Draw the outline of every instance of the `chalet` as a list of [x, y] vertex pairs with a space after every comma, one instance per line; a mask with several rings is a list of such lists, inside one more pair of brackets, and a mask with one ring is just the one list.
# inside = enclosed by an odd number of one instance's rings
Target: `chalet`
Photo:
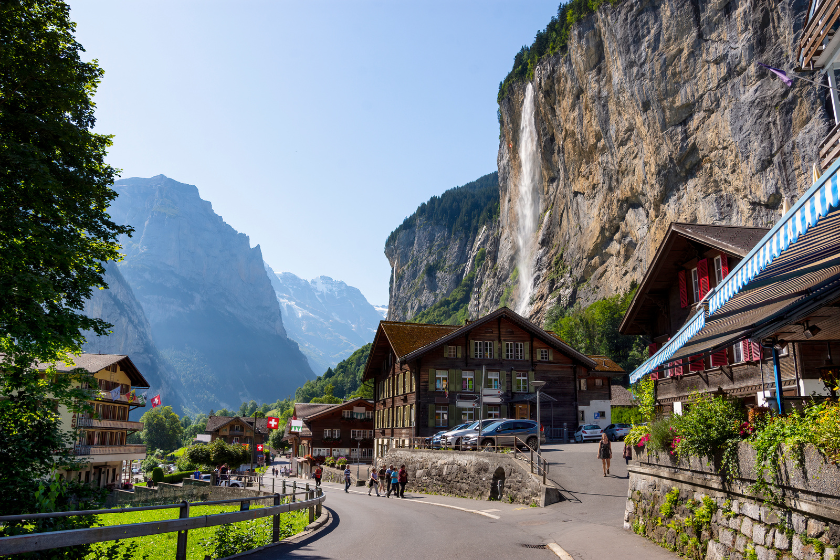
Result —
[[[92, 398], [89, 402], [93, 409], [93, 413], [74, 413], [65, 409], [59, 410], [63, 425], [75, 429], [74, 455], [87, 461], [83, 469], [59, 472], [66, 478], [103, 487], [112, 487], [130, 479], [130, 471], [133, 461], [142, 461], [146, 456], [146, 446], [127, 443], [128, 436], [143, 429], [143, 423], [129, 420], [130, 412], [137, 407], [145, 407], [145, 399], [135, 394], [135, 389], [148, 388], [149, 384], [127, 355], [83, 354], [73, 358], [74, 364], [56, 363], [57, 372], [68, 372], [81, 368], [94, 376], [96, 385], [87, 388], [92, 389]], [[39, 369], [46, 370], [48, 364], [39, 364]]]
[[220, 439], [229, 444], [252, 445], [264, 444], [268, 440], [269, 432], [266, 418], [239, 417], [209, 416], [204, 434], [209, 435], [210, 442]]
[[[444, 428], [479, 418], [536, 418], [537, 394], [531, 382], [546, 381], [539, 393], [542, 426], [548, 430], [574, 429], [580, 420], [579, 404], [583, 403], [584, 414], [609, 411], [609, 379], [625, 373], [606, 358], [600, 362], [577, 351], [558, 338], [505, 307], [463, 326], [453, 326], [381, 321], [363, 375], [364, 381], [374, 381], [375, 400], [375, 457], [383, 456], [388, 448], [408, 446], [412, 438], [430, 436]], [[476, 407], [479, 389], [497, 393], [485, 399], [480, 410]]]
[[284, 439], [290, 443], [294, 468], [299, 475], [305, 475], [311, 472], [314, 465], [319, 463], [329, 456], [336, 458], [344, 457], [350, 462], [371, 462], [373, 458], [373, 403], [367, 399], [358, 398], [336, 404], [295, 403], [292, 418], [287, 423]]

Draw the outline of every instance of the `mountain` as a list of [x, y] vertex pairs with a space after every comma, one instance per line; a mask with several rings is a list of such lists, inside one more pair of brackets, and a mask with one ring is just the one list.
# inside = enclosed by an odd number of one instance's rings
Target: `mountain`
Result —
[[114, 188], [119, 195], [108, 211], [116, 222], [131, 225], [135, 230], [133, 236], [120, 239], [126, 257], [118, 267], [140, 305], [150, 326], [152, 338], [161, 355], [171, 364], [175, 382], [183, 386], [186, 408], [204, 413], [211, 408], [232, 407], [251, 399], [267, 402], [294, 394], [295, 388], [315, 377], [298, 345], [287, 337], [276, 296], [264, 267], [259, 246], [251, 248], [247, 236], [236, 231], [214, 212], [211, 203], [201, 199], [197, 188], [160, 175], [150, 178], [133, 178], [116, 181]]
[[362, 378], [372, 345], [371, 341], [354, 352], [348, 357], [340, 362], [333, 368], [328, 368], [326, 372], [313, 381], [308, 381], [296, 391], [294, 401], [303, 403], [310, 402], [315, 398], [324, 396], [325, 390], [329, 385], [333, 386], [333, 396], [347, 399], [354, 395], [369, 398], [373, 398], [373, 389], [369, 382], [367, 386], [362, 387]]
[[[549, 309], [588, 304], [616, 293], [626, 293], [644, 274], [671, 221], [768, 227], [778, 219], [785, 198], [792, 202], [810, 186], [819, 146], [830, 127], [824, 91], [798, 79], [790, 89], [755, 62], [786, 68], [793, 61], [808, 3], [803, 0], [769, 0], [699, 3], [692, 0], [625, 0], [615, 3], [588, 3], [601, 8], [585, 17], [564, 12], [516, 56], [514, 69], [499, 90], [498, 218], [458, 232], [437, 221], [416, 219], [410, 228], [400, 227], [386, 240], [385, 251], [393, 270], [389, 310], [390, 319], [407, 319], [449, 297], [473, 268], [467, 316], [473, 318], [505, 304], [541, 323]], [[486, 255], [479, 267], [474, 266], [481, 248]], [[555, 28], [580, 19], [559, 34]]]
[[388, 305], [374, 305], [374, 307], [381, 317], [383, 319], [387, 318], [388, 309]]
[[275, 273], [269, 265], [264, 264], [282, 312], [283, 321], [289, 337], [298, 343], [314, 371], [323, 372], [337, 364], [362, 346], [372, 341], [382, 315], [370, 304], [359, 290], [340, 281], [324, 276], [308, 281], [288, 272]]

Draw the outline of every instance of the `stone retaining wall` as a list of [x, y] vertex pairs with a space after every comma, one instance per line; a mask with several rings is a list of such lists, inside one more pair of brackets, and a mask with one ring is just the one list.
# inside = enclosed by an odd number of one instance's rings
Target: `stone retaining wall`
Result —
[[713, 560], [840, 560], [840, 468], [827, 462], [812, 447], [806, 448], [804, 466], [799, 466], [792, 460], [785, 460], [779, 469], [779, 498], [774, 504], [750, 493], [750, 485], [755, 482], [755, 451], [745, 442], [739, 449], [740, 478], [726, 485], [717, 473], [714, 462], [702, 460], [678, 461], [667, 454], [654, 455], [635, 449], [635, 461], [629, 466], [630, 476], [625, 521], [625, 527], [689, 558]]
[[[528, 505], [535, 504], [542, 507], [562, 500], [559, 490], [552, 486], [543, 485], [538, 478], [530, 474], [526, 464], [505, 454], [430, 450], [390, 449], [384, 459], [385, 464], [406, 465], [408, 476], [407, 490], [425, 493], [436, 493], [484, 500], [495, 499]], [[499, 491], [501, 481], [501, 495]]]
[[[231, 499], [243, 497], [271, 496], [269, 492], [233, 487], [211, 486], [209, 482], [185, 479], [183, 486], [165, 483], [159, 483], [154, 487], [135, 486], [134, 491], [115, 490], [107, 497], [106, 507], [126, 506], [125, 507], [144, 505], [160, 505], [184, 501], [193, 502]], [[281, 491], [278, 486], [277, 491]]]

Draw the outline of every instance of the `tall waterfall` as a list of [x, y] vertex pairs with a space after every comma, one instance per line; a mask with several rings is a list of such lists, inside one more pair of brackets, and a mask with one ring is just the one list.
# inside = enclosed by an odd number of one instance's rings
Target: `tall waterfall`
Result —
[[536, 229], [539, 217], [540, 173], [540, 163], [537, 150], [537, 137], [535, 122], [534, 90], [532, 84], [528, 83], [522, 108], [519, 141], [519, 155], [521, 170], [517, 201], [517, 211], [518, 223], [517, 230], [519, 295], [516, 312], [526, 314], [530, 306], [530, 300], [533, 289], [533, 255]]

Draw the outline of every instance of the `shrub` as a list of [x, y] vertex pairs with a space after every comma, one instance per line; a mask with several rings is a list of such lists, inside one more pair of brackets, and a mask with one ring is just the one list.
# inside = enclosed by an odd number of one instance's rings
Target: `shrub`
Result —
[[331, 467], [335, 465], [335, 458], [331, 456], [329, 456], [324, 460], [324, 464]]
[[702, 397], [696, 394], [692, 396], [691, 403], [681, 415], [674, 415], [673, 426], [680, 439], [677, 447], [677, 451], [680, 457], [694, 456], [711, 458], [720, 450], [724, 449], [728, 446], [741, 440], [740, 433], [742, 425], [745, 419], [743, 410], [738, 402], [720, 397]]
[[175, 484], [180, 483], [184, 478], [189, 478], [193, 475], [194, 471], [181, 471], [170, 474], [164, 475], [162, 481], [166, 483]]
[[141, 466], [141, 470], [145, 473], [152, 471], [156, 467], [160, 465], [159, 461], [153, 456], [149, 455], [142, 461]]
[[347, 459], [344, 457], [339, 457], [336, 462], [336, 467], [341, 468], [345, 467], [347, 463]]
[[163, 481], [164, 479], [164, 474], [162, 468], [158, 467], [155, 467], [152, 471], [152, 478], [153, 482], [158, 483]]
[[271, 540], [271, 534], [263, 520], [252, 520], [231, 524], [224, 524], [215, 528], [212, 537], [201, 539], [200, 543], [205, 551], [212, 551], [213, 558], [222, 558], [245, 552], [269, 544]]
[[663, 452], [674, 453], [673, 445], [674, 441], [677, 436], [673, 427], [673, 417], [658, 419], [648, 425], [649, 440], [646, 444], [648, 449], [655, 452]]

